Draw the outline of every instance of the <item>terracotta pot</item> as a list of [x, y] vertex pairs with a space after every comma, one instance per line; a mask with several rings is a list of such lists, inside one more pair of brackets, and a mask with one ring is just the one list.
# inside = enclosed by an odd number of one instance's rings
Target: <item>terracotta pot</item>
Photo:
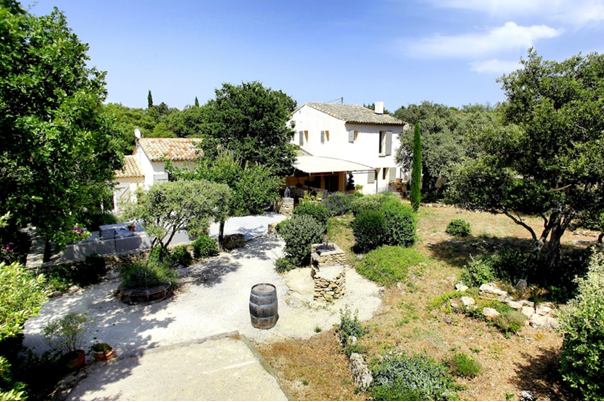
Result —
[[68, 369], [78, 369], [84, 366], [85, 362], [85, 354], [86, 356], [85, 350], [79, 349], [74, 351], [69, 352], [62, 357], [63, 360]]
[[112, 359], [115, 355], [115, 350], [112, 348], [111, 350], [98, 352], [92, 351], [92, 353], [94, 357], [97, 361], [104, 361]]

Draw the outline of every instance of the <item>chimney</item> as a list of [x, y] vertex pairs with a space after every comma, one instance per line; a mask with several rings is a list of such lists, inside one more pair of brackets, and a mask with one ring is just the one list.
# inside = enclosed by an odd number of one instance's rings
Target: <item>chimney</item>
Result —
[[375, 113], [378, 114], [383, 114], [384, 112], [384, 102], [382, 101], [377, 101], [379, 102], [375, 102]]

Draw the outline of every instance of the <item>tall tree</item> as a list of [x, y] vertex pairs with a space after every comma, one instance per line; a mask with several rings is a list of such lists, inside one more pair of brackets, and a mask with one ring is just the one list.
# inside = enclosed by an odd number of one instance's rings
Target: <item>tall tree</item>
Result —
[[150, 89], [148, 92], [148, 109], [152, 109], [154, 105], [153, 103], [153, 99], [152, 94]]
[[198, 159], [194, 170], [174, 168], [170, 162], [166, 163], [166, 171], [170, 173], [171, 180], [196, 180], [203, 179], [215, 183], [226, 184], [231, 191], [231, 197], [223, 201], [227, 213], [222, 214], [217, 221], [219, 225], [219, 247], [223, 249], [224, 226], [227, 219], [233, 216], [255, 215], [262, 214], [267, 206], [278, 199], [278, 190], [282, 183], [282, 179], [274, 175], [272, 169], [261, 165], [243, 166], [231, 150], [221, 150], [215, 159], [203, 156]]
[[121, 168], [123, 158], [116, 139], [120, 134], [112, 120], [104, 111], [103, 102], [106, 96], [104, 73], [88, 66], [88, 45], [81, 42], [68, 26], [64, 15], [55, 8], [51, 15], [39, 17], [26, 12], [17, 1], [0, 2], [0, 111], [0, 211], [10, 211], [20, 225], [31, 223], [51, 239], [60, 240], [69, 233], [93, 198], [93, 194], [102, 194], [98, 190], [112, 181], [115, 170]]
[[200, 106], [199, 101], [197, 97], [195, 97], [194, 105], [195, 107], [199, 107]]
[[420, 128], [419, 123], [416, 123], [414, 129], [413, 154], [412, 177], [411, 182], [410, 199], [412, 207], [416, 212], [419, 208], [421, 199], [421, 188], [422, 166], [422, 148]]
[[261, 164], [271, 168], [277, 175], [285, 175], [291, 173], [295, 155], [295, 147], [289, 143], [294, 133], [292, 126], [288, 126], [288, 122], [296, 106], [296, 102], [283, 92], [265, 88], [260, 82], [247, 82], [237, 86], [224, 83], [222, 88], [216, 90], [216, 98], [208, 102], [204, 107], [207, 113], [203, 131], [204, 139], [202, 146], [205, 154], [209, 156], [216, 156], [220, 147], [232, 150], [243, 165], [250, 163]]
[[[544, 257], [552, 270], [560, 259], [560, 239], [573, 220], [584, 215], [597, 216], [604, 206], [604, 92], [604, 56], [594, 53], [586, 56], [578, 55], [562, 62], [545, 61], [531, 49], [526, 60], [522, 60], [523, 68], [499, 78], [507, 99], [499, 111], [505, 126], [490, 128], [474, 134], [470, 140], [481, 147], [479, 159], [469, 161], [457, 169], [451, 180], [451, 200], [463, 208], [504, 214], [529, 231], [535, 246], [535, 253]], [[524, 214], [540, 216], [543, 220], [543, 231], [539, 234], [522, 219]]]

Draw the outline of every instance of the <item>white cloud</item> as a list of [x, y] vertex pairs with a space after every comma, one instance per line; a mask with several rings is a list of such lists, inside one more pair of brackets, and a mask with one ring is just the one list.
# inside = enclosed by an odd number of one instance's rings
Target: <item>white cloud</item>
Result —
[[509, 61], [494, 59], [490, 60], [471, 62], [469, 63], [471, 71], [475, 71], [479, 73], [496, 74], [503, 74], [511, 72], [518, 69], [522, 68], [522, 66], [519, 62], [515, 61]]
[[536, 40], [557, 37], [564, 31], [541, 25], [535, 25], [528, 27], [519, 26], [513, 22], [507, 22], [504, 26], [491, 29], [490, 31], [480, 34], [465, 34], [454, 36], [446, 36], [436, 35], [430, 38], [425, 38], [415, 42], [408, 42], [403, 44], [404, 51], [414, 58], [447, 58], [451, 57], [468, 58], [482, 57], [506, 50], [525, 50], [533, 45]]

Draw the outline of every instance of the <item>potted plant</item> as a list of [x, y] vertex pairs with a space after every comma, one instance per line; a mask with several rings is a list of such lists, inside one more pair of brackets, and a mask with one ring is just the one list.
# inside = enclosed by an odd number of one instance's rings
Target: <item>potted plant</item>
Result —
[[86, 339], [86, 336], [89, 329], [90, 321], [88, 313], [75, 313], [71, 312], [61, 319], [50, 321], [47, 326], [43, 329], [43, 333], [50, 347], [58, 352], [62, 353], [61, 361], [70, 369], [77, 369], [83, 366], [85, 362], [85, 352], [82, 348]]
[[355, 187], [353, 175], [352, 173], [349, 173], [348, 181], [345, 190], [350, 194], [354, 194], [355, 190]]
[[362, 193], [363, 185], [357, 184], [355, 186], [356, 191], [359, 191], [357, 192]]
[[134, 223], [127, 225], [127, 229], [133, 231], [131, 232], [135, 232], [136, 227]]
[[115, 351], [109, 344], [105, 343], [96, 343], [90, 347], [90, 351], [94, 358], [98, 361], [104, 361], [109, 360], [115, 356]]

